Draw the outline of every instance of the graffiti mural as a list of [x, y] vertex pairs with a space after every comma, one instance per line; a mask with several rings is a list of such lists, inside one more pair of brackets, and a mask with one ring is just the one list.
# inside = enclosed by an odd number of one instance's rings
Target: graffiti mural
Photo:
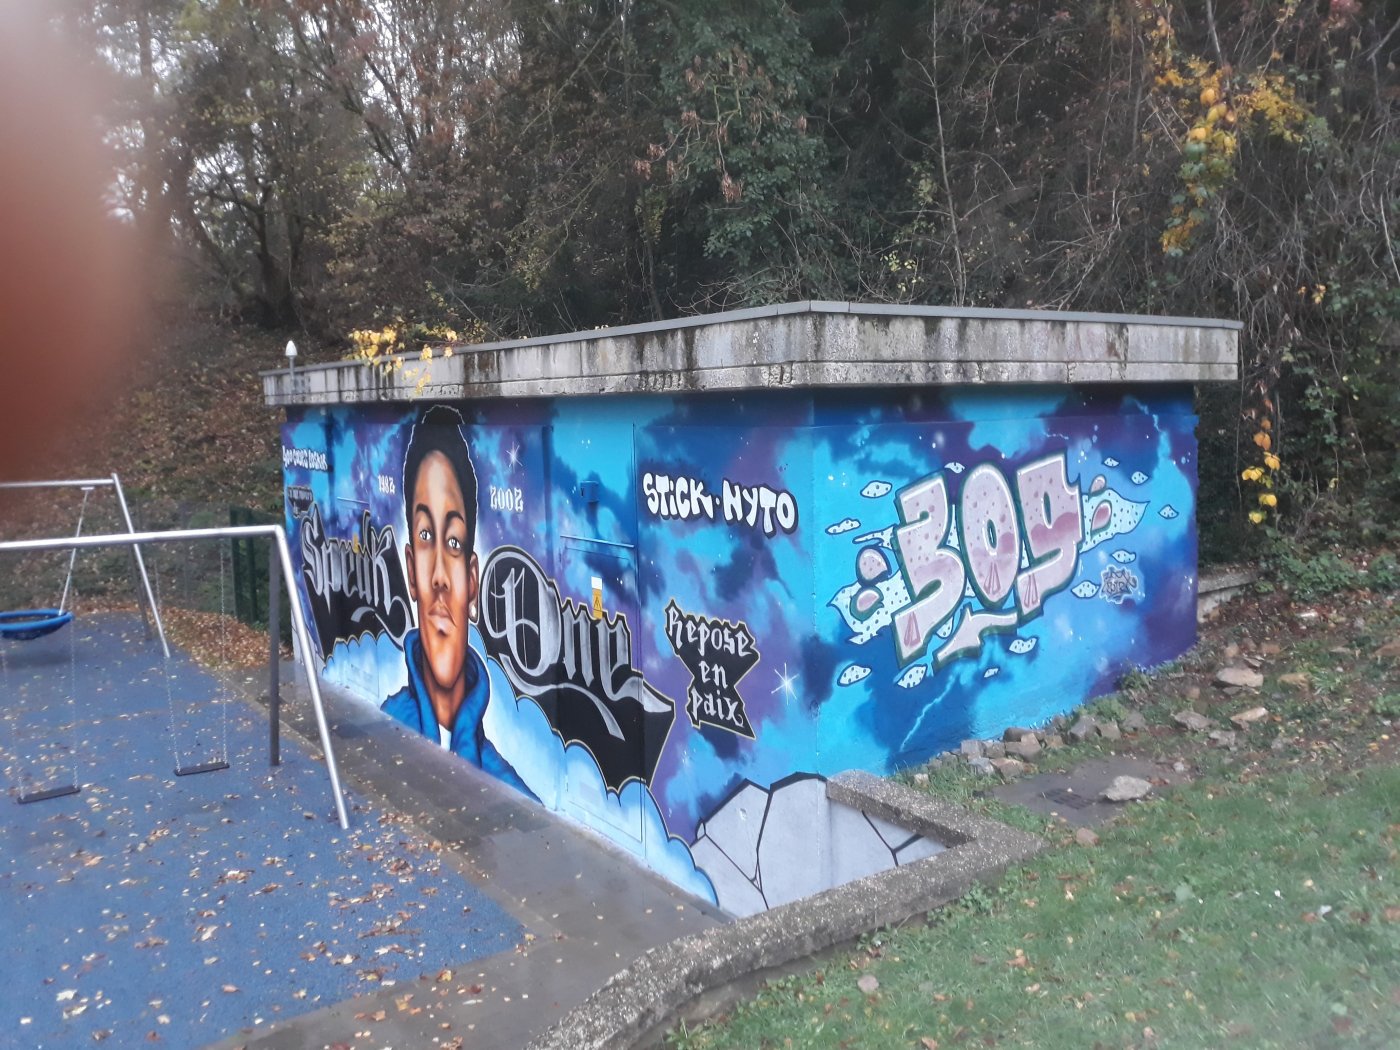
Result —
[[713, 522], [718, 513], [725, 522], [761, 529], [765, 535], [772, 536], [778, 531], [791, 534], [797, 527], [798, 512], [796, 500], [789, 491], [772, 489], [766, 485], [747, 486], [723, 479], [720, 499], [707, 490], [704, 481], [685, 476], [675, 477], [647, 472], [642, 477], [642, 489], [648, 514], [659, 518], [684, 520], [703, 515]]
[[362, 515], [359, 531], [349, 539], [327, 537], [319, 508], [313, 501], [301, 516], [300, 546], [302, 581], [324, 661], [338, 643], [365, 634], [385, 634], [402, 646], [409, 624], [408, 590], [397, 554], [393, 528], [387, 525], [375, 530], [368, 510]]
[[558, 589], [529, 554], [515, 547], [502, 547], [491, 553], [483, 577], [484, 610], [481, 624], [488, 654], [498, 663], [515, 692], [539, 705], [563, 743], [583, 746], [596, 761], [608, 787], [616, 792], [631, 779], [649, 783], [675, 715], [674, 702], [649, 686], [632, 663], [632, 636], [625, 618], [620, 614], [609, 615], [603, 607], [601, 589], [596, 590], [597, 600], [588, 606], [560, 597]]
[[678, 884], [738, 914], [761, 909], [851, 876], [931, 854], [939, 845], [825, 803], [824, 778], [854, 767], [882, 774], [1014, 724], [1037, 724], [1113, 687], [1123, 671], [1173, 659], [1194, 642], [1196, 452], [1189, 388], [1137, 391], [862, 391], [862, 401], [796, 392], [747, 393], [724, 402], [681, 396], [480, 401], [420, 410], [373, 405], [304, 410], [289, 419], [282, 436], [288, 525], [323, 676], [529, 796], [590, 826]]
[[692, 679], [686, 694], [686, 710], [692, 725], [698, 728], [703, 724], [726, 730], [751, 739], [755, 736], [736, 685], [760, 659], [753, 638], [746, 625], [686, 614], [672, 600], [665, 608], [666, 634], [674, 651], [690, 672]]

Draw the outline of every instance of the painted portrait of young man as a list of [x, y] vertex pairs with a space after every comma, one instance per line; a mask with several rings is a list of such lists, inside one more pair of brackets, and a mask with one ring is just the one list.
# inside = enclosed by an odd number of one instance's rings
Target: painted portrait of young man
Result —
[[470, 762], [533, 797], [516, 772], [485, 736], [483, 721], [490, 698], [490, 683], [484, 660], [470, 645], [469, 630], [478, 615], [480, 572], [475, 546], [477, 516], [477, 481], [459, 413], [447, 406], [436, 406], [426, 411], [415, 424], [405, 453], [403, 490], [408, 536], [404, 549], [408, 590], [416, 611], [416, 628], [407, 631], [403, 644], [409, 684], [383, 701], [382, 710]]

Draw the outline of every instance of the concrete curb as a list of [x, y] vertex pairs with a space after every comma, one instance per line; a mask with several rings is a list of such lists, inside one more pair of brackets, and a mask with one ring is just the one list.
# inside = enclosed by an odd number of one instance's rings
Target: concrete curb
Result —
[[1259, 572], [1254, 569], [1220, 571], [1201, 575], [1198, 581], [1197, 596], [1197, 622], [1202, 623], [1221, 605], [1245, 592], [1259, 577]]
[[653, 948], [606, 982], [601, 988], [530, 1044], [530, 1050], [636, 1050], [671, 1025], [699, 998], [708, 997], [706, 1013], [716, 1013], [745, 990], [732, 986], [755, 973], [788, 965], [887, 926], [900, 924], [955, 900], [977, 882], [993, 880], [1007, 868], [1045, 848], [1042, 839], [973, 814], [902, 785], [861, 772], [846, 772], [828, 782], [828, 798], [946, 843], [948, 849], [931, 857], [870, 876], [735, 922]]

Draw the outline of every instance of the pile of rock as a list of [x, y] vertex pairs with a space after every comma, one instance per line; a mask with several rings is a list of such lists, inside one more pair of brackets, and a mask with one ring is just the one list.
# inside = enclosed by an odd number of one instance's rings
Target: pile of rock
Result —
[[[1072, 722], [1064, 716], [1058, 716], [1044, 729], [1014, 727], [1006, 729], [1000, 740], [964, 739], [958, 749], [939, 755], [931, 761], [930, 768], [937, 769], [956, 764], [964, 764], [976, 773], [988, 776], [998, 775], [1005, 780], [1014, 779], [1026, 773], [1043, 752], [1057, 750], [1069, 743], [1078, 743], [1094, 739], [1121, 740], [1125, 733], [1134, 734], [1147, 730], [1147, 723], [1140, 713], [1133, 711], [1120, 721], [1086, 714], [1081, 715]], [[927, 782], [927, 774], [915, 774], [916, 783]]]

